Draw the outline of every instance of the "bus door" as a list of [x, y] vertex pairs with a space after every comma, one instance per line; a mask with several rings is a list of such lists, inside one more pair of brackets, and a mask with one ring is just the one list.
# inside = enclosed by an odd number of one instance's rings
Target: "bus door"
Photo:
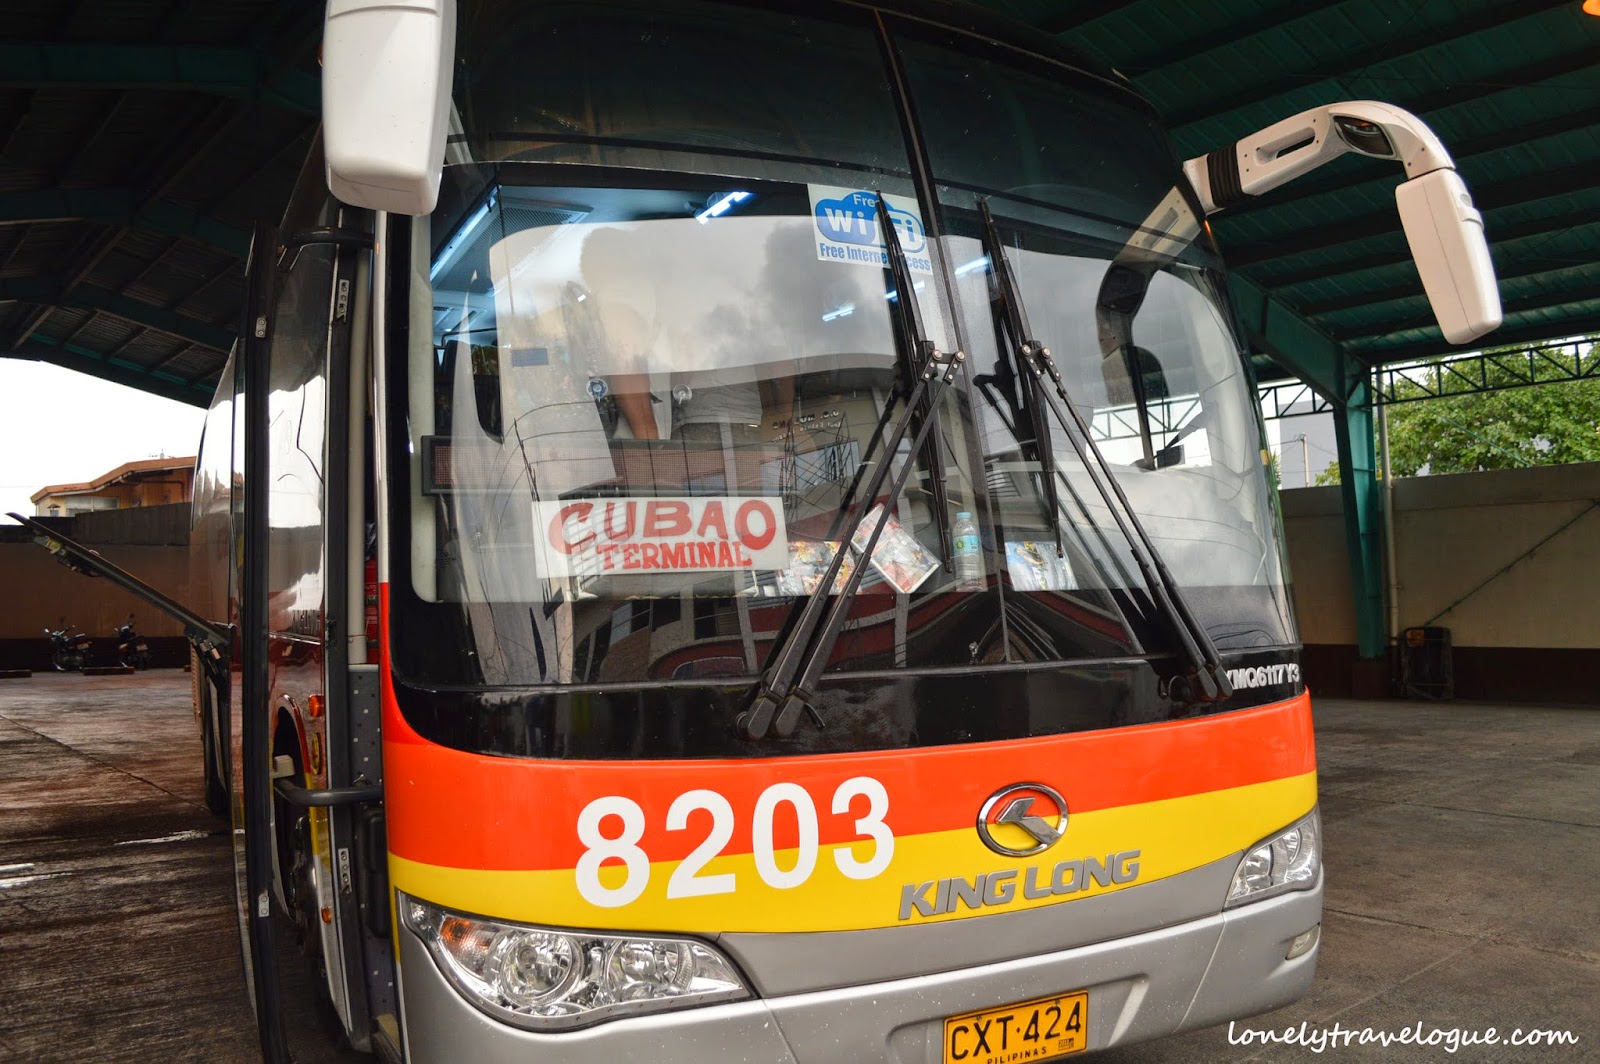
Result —
[[350, 1049], [398, 1057], [382, 827], [376, 667], [366, 663], [363, 594], [369, 488], [362, 469], [367, 430], [365, 348], [365, 284], [371, 247], [369, 214], [340, 207], [322, 185], [320, 153], [313, 153], [281, 230], [258, 233], [252, 273], [244, 374], [244, 573], [241, 609], [242, 704], [237, 753], [245, 888], [240, 911], [264, 1057], [269, 1063], [356, 1059]]

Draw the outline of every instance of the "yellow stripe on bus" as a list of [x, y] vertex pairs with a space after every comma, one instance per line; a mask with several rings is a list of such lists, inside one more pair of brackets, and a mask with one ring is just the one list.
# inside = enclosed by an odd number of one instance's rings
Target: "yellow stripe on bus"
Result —
[[[1315, 772], [1231, 789], [1071, 815], [1064, 837], [1050, 849], [1031, 857], [1006, 857], [984, 847], [973, 827], [896, 838], [893, 858], [883, 872], [864, 882], [845, 877], [835, 862], [834, 850], [850, 850], [860, 863], [872, 858], [872, 842], [821, 846], [812, 873], [800, 885], [781, 890], [764, 883], [751, 853], [713, 857], [697, 872], [700, 877], [733, 873], [733, 892], [668, 898], [668, 886], [682, 861], [652, 862], [642, 894], [624, 906], [604, 907], [587, 902], [579, 892], [575, 869], [520, 871], [462, 869], [428, 865], [389, 854], [392, 883], [407, 894], [462, 912], [523, 922], [579, 928], [672, 931], [689, 933], [841, 931], [966, 918], [1040, 907], [1156, 881], [1234, 854], [1310, 811], [1316, 800]], [[967, 898], [983, 888], [978, 876], [991, 877], [990, 904], [970, 905], [953, 884], [941, 888], [939, 880], [961, 878]], [[621, 888], [629, 871], [617, 863], [600, 870], [602, 886]], [[777, 853], [776, 866], [785, 871], [795, 868], [796, 850]], [[1112, 868], [1123, 881], [1104, 883]]]

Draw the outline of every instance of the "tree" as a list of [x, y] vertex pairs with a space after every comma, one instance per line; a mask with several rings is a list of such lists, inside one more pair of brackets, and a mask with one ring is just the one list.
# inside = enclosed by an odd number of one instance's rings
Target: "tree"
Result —
[[[1395, 476], [1452, 473], [1600, 460], [1600, 374], [1586, 379], [1395, 403], [1389, 409], [1390, 464]], [[1600, 345], [1592, 344], [1580, 363], [1584, 370], [1595, 374], [1600, 367]], [[1510, 384], [1516, 379], [1510, 371], [1491, 364], [1486, 373], [1490, 384]], [[1418, 383], [1402, 378], [1394, 389], [1400, 398], [1427, 394]], [[1315, 478], [1318, 485], [1340, 483], [1340, 468], [1336, 461]]]

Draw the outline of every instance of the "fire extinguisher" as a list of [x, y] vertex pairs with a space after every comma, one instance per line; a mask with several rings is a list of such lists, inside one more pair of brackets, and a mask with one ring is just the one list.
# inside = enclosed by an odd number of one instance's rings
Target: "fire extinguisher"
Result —
[[368, 660], [376, 660], [379, 637], [378, 572], [376, 559], [370, 558], [365, 561], [364, 577], [365, 627], [368, 655]]

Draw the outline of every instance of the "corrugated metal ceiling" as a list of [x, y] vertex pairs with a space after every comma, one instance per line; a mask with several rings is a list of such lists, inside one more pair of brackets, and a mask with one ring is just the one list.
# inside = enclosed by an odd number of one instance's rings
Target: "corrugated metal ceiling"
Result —
[[[1115, 66], [1138, 85], [1171, 123], [1180, 154], [1196, 156], [1303, 109], [1350, 99], [1384, 99], [1421, 115], [1445, 141], [1483, 212], [1506, 311], [1504, 326], [1486, 341], [1521, 342], [1600, 330], [1600, 18], [1583, 14], [1578, 0], [1141, 0], [1119, 3], [1027, 4], [994, 0], [987, 5], [1051, 30]], [[1402, 176], [1397, 166], [1351, 156], [1251, 204], [1215, 217], [1213, 225], [1231, 267], [1362, 361], [1380, 363], [1448, 350], [1433, 321], [1398, 223], [1392, 191]]]
[[279, 215], [315, 127], [318, 99], [313, 59], [321, 31], [320, 4], [266, 0], [36, 0], [5, 4], [0, 34], [0, 354], [39, 358], [189, 402], [207, 402], [235, 330], [242, 289], [242, 264], [254, 218]]
[[[220, 369], [239, 303], [245, 247], [252, 218], [279, 214], [316, 122], [315, 56], [321, 4], [275, 0], [35, 0], [6, 4], [0, 48], [0, 353], [42, 358], [195, 403], [205, 401]], [[1423, 115], [1450, 147], [1484, 214], [1506, 306], [1506, 324], [1489, 341], [1537, 340], [1600, 329], [1600, 19], [1582, 14], [1578, 0], [1112, 0], [1073, 3], [991, 0], [985, 5], [1055, 34], [1129, 75], [1167, 118], [1183, 155], [1198, 155], [1299, 110], [1345, 99], [1386, 99]], [[1345, 350], [1372, 364], [1444, 351], [1399, 230], [1393, 200], [1398, 168], [1352, 156], [1213, 222], [1234, 270]]]

